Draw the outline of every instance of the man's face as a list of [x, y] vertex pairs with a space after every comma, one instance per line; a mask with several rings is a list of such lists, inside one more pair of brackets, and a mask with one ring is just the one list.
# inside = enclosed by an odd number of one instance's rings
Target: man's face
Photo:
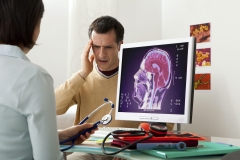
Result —
[[116, 43], [116, 35], [114, 30], [112, 30], [108, 32], [103, 34], [99, 34], [94, 31], [92, 33], [92, 37], [93, 43], [92, 48], [96, 63], [97, 63], [99, 69], [103, 71], [109, 71], [114, 69], [118, 67], [119, 64], [118, 53], [119, 52], [121, 43], [119, 44]]

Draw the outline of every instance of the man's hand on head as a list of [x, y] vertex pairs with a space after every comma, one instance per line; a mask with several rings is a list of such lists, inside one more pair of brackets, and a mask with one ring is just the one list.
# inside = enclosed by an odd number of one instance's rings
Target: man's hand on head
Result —
[[81, 68], [79, 72], [78, 72], [80, 76], [84, 79], [88, 76], [93, 69], [93, 67], [94, 55], [90, 55], [89, 57], [90, 50], [92, 46], [92, 42], [93, 43], [91, 39], [90, 39], [85, 47], [84, 51], [81, 56]]

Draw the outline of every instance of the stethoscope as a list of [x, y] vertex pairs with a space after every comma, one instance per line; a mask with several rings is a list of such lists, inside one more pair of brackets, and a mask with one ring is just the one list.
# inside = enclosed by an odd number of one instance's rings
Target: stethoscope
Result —
[[[142, 130], [132, 130], [128, 131], [122, 130], [116, 130], [112, 132], [111, 132], [103, 139], [101, 148], [104, 154], [109, 155], [114, 155], [125, 150], [134, 146], [138, 149], [167, 149], [165, 148], [172, 149], [177, 149], [181, 151], [185, 150], [187, 146], [185, 142], [181, 141], [171, 142], [162, 142], [154, 144], [155, 143], [139, 143], [145, 141], [153, 137], [163, 137], [167, 135], [168, 135], [166, 125], [162, 123], [141, 123], [139, 127]], [[110, 135], [116, 140], [125, 144], [122, 148], [114, 152], [107, 152], [105, 149], [105, 143], [108, 138]], [[135, 137], [136, 139], [135, 141], [130, 143], [131, 142], [120, 139], [123, 137]], [[174, 136], [183, 137], [188, 137], [192, 135], [187, 134], [178, 134]], [[193, 138], [200, 138], [195, 136], [194, 136]]]
[[91, 133], [90, 132], [98, 127], [98, 125], [102, 124], [105, 125], [109, 124], [111, 122], [112, 118], [111, 114], [114, 107], [114, 105], [112, 101], [110, 101], [106, 98], [104, 98], [105, 103], [104, 103], [100, 106], [97, 108], [82, 120], [79, 124], [80, 125], [86, 122], [89, 118], [90, 117], [98, 110], [102, 107], [105, 106], [105, 105], [110, 103], [111, 105], [111, 109], [109, 113], [104, 116], [103, 117], [102, 119], [94, 123], [93, 127], [86, 129], [82, 131], [70, 138], [60, 142], [60, 145], [62, 145], [67, 142], [71, 141], [72, 143], [71, 145], [65, 148], [59, 150], [61, 151], [62, 151], [62, 152], [67, 150], [73, 147], [74, 145], [75, 140], [81, 135], [85, 135], [86, 131], [87, 132]]
[[[151, 123], [153, 124], [145, 123], [141, 123], [140, 126], [141, 130], [132, 130], [128, 131], [122, 130], [118, 130], [111, 132], [103, 139], [102, 146], [101, 148], [104, 154], [109, 155], [114, 155], [123, 151], [139, 143], [149, 139], [153, 137], [153, 136], [157, 137], [161, 137], [165, 136], [167, 132], [167, 128], [166, 125], [159, 123]], [[126, 144], [126, 146], [114, 152], [110, 152], [110, 153], [105, 150], [105, 142], [108, 138], [109, 136], [113, 136], [114, 139], [118, 139], [117, 140]], [[138, 139], [137, 140], [131, 143], [128, 142], [121, 139], [119, 138], [122, 137], [141, 137], [144, 136], [146, 137]]]

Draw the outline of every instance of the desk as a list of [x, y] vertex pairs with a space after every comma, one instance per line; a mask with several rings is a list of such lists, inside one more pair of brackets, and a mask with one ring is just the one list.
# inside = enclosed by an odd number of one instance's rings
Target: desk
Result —
[[[146, 154], [145, 154], [136, 150], [132, 151], [125, 151], [114, 156], [117, 157], [123, 158], [129, 160], [149, 159], [154, 160], [160, 160], [165, 158], [162, 158], [156, 157]], [[67, 151], [70, 152], [81, 152], [99, 154], [103, 154], [99, 145], [96, 145], [95, 142], [90, 141], [86, 141], [81, 145], [77, 146]], [[223, 138], [217, 137], [206, 137], [207, 139], [207, 141], [216, 142], [221, 142], [231, 144], [236, 146], [240, 146], [240, 139]], [[200, 157], [190, 157], [178, 158], [174, 158], [174, 160], [220, 160], [222, 156], [202, 156]], [[171, 159], [164, 159], [166, 160], [170, 160]]]

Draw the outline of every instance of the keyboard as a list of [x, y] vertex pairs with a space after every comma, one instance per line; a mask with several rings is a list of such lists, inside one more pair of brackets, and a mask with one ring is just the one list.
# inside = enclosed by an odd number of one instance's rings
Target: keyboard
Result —
[[[99, 130], [95, 131], [95, 133], [91, 135], [91, 137], [104, 138], [111, 132], [117, 130], [123, 130], [127, 131], [136, 130], [141, 130], [138, 128], [133, 128], [117, 127], [98, 127], [98, 129]], [[111, 136], [109, 136], [109, 138], [114, 138]]]

